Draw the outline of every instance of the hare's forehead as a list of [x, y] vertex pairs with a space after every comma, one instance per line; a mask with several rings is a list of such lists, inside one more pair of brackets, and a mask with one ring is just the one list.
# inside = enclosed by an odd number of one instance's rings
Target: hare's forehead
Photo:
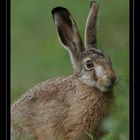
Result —
[[86, 58], [94, 59], [98, 59], [99, 57], [101, 60], [104, 56], [101, 50], [97, 49], [89, 49], [87, 50], [86, 50], [82, 52], [81, 51], [80, 58], [83, 59], [88, 59]]

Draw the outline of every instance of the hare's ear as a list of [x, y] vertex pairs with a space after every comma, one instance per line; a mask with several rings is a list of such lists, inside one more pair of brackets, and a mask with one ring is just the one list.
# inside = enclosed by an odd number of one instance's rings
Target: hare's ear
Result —
[[97, 19], [99, 8], [98, 3], [97, 5], [96, 1], [92, 1], [90, 4], [90, 9], [88, 17], [86, 23], [85, 31], [85, 35], [84, 39], [85, 47], [96, 47], [97, 43], [96, 27]]
[[74, 66], [74, 68], [78, 67], [78, 57], [77, 57], [79, 52], [80, 52], [84, 49], [82, 41], [75, 22], [70, 13], [66, 8], [61, 7], [57, 7], [53, 9], [52, 12], [53, 17], [58, 37], [63, 47], [69, 51], [71, 57], [72, 63]]

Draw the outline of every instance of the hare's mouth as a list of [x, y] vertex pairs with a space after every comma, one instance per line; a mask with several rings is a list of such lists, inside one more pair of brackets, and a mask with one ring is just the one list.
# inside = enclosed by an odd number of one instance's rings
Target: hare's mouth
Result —
[[107, 80], [104, 85], [103, 85], [98, 82], [96, 82], [96, 89], [97, 87], [100, 91], [105, 92], [112, 90], [115, 85], [116, 85], [116, 81], [114, 80], [115, 81], [110, 81], [110, 79], [107, 83]]

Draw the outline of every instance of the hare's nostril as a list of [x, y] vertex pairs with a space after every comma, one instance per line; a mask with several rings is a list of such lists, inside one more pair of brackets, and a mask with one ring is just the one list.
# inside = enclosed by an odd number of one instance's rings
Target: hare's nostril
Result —
[[111, 77], [110, 79], [112, 84], [115, 84], [116, 80], [116, 77]]
[[116, 80], [116, 77], [114, 76], [107, 76], [107, 79], [110, 80], [111, 84], [115, 84]]

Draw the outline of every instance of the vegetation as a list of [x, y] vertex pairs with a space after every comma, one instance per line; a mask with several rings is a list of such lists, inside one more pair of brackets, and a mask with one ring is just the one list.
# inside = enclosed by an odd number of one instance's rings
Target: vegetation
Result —
[[[89, 0], [40, 0], [12, 0], [11, 3], [11, 57], [11, 103], [20, 97], [24, 93], [34, 85], [41, 81], [54, 77], [65, 75], [71, 75], [72, 69], [68, 54], [61, 46], [57, 38], [52, 19], [51, 10], [56, 6], [63, 6], [68, 8], [71, 12], [75, 19], [82, 37], [83, 37], [84, 33], [84, 29], [85, 23], [89, 10]], [[98, 22], [98, 47], [111, 57], [114, 68], [118, 76], [119, 83], [115, 88], [116, 104], [112, 108], [112, 115], [104, 121], [102, 128], [110, 132], [101, 140], [128, 140], [129, 138], [129, 73], [129, 34], [128, 23], [129, 19], [128, 10], [129, 5], [128, 0], [97, 0], [100, 5], [100, 14]]]

